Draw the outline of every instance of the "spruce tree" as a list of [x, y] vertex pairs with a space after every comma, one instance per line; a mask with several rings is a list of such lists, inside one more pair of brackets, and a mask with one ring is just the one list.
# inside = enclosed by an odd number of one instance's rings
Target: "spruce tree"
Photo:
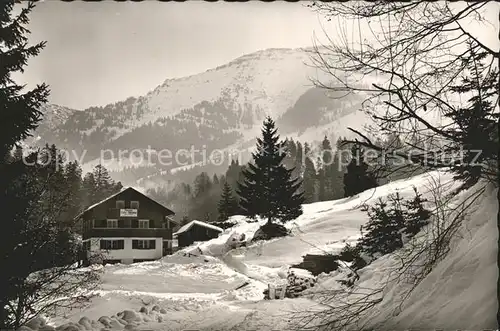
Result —
[[304, 157], [302, 144], [299, 142], [297, 142], [296, 151], [297, 149], [296, 155], [296, 159], [295, 164], [297, 177], [301, 176], [303, 169], [303, 164], [304, 160], [303, 159]]
[[305, 161], [303, 179], [303, 186], [305, 202], [308, 203], [316, 202], [317, 200], [316, 194], [317, 186], [317, 175], [314, 164], [309, 157], [306, 157]]
[[330, 173], [333, 155], [331, 145], [326, 135], [325, 136], [321, 144], [321, 158], [320, 156], [321, 166], [318, 171], [319, 183], [319, 200], [321, 201], [330, 200], [332, 196], [332, 188], [331, 173]]
[[297, 192], [300, 185], [300, 179], [292, 179], [292, 175], [293, 169], [288, 169], [283, 165], [283, 161], [286, 155], [285, 147], [285, 143], [280, 141], [274, 121], [269, 116], [264, 122], [262, 132], [262, 137], [257, 139], [257, 151], [252, 153], [253, 163], [248, 163], [248, 169], [243, 170], [244, 180], [238, 183], [238, 194], [240, 197], [240, 206], [245, 215], [254, 218], [256, 215], [267, 219], [268, 223], [272, 223], [274, 220], [278, 219], [284, 222], [294, 219], [302, 214], [303, 194]]
[[44, 84], [38, 85], [32, 90], [26, 91], [22, 85], [18, 85], [12, 78], [12, 73], [23, 72], [29, 58], [37, 56], [45, 46], [45, 41], [32, 46], [28, 45], [28, 31], [25, 26], [30, 22], [28, 16], [34, 7], [34, 3], [28, 3], [15, 18], [11, 16], [15, 1], [11, 0], [2, 0], [0, 4], [0, 42], [1, 48], [0, 57], [0, 158], [3, 160], [12, 147], [18, 142], [28, 137], [37, 126], [42, 118], [40, 107], [47, 102], [49, 91], [48, 86]]
[[79, 165], [77, 161], [73, 161], [68, 163], [65, 167], [64, 172], [65, 181], [67, 184], [69, 194], [68, 201], [69, 206], [68, 211], [68, 219], [73, 219], [82, 209], [82, 170]]
[[[44, 42], [31, 46], [28, 42], [28, 31], [26, 27], [29, 22], [28, 16], [36, 4], [32, 2], [24, 3], [11, 0], [1, 0], [0, 5], [0, 205], [3, 226], [0, 232], [0, 329], [16, 330], [34, 316], [49, 311], [57, 305], [71, 306], [75, 304], [74, 299], [83, 303], [88, 286], [95, 287], [95, 273], [89, 270], [75, 270], [74, 257], [58, 225], [59, 216], [66, 206], [47, 203], [54, 195], [55, 182], [47, 179], [47, 173], [53, 169], [41, 166], [38, 152], [29, 153], [22, 161], [20, 150], [13, 156], [10, 152], [15, 145], [29, 136], [37, 127], [42, 117], [41, 106], [47, 102], [49, 90], [44, 83], [31, 90], [17, 84], [12, 78], [13, 74], [22, 73], [29, 59], [37, 55], [46, 46]], [[75, 288], [80, 289], [77, 297], [73, 297]], [[61, 262], [72, 262], [61, 266]], [[59, 259], [63, 254], [65, 261]]]
[[377, 186], [377, 182], [373, 175], [368, 172], [368, 164], [364, 160], [363, 154], [363, 150], [358, 146], [354, 145], [351, 151], [352, 158], [348, 165], [347, 164], [346, 172], [344, 175], [344, 193], [345, 197], [349, 197], [357, 194], [369, 189]]
[[410, 238], [416, 235], [424, 226], [428, 224], [431, 216], [431, 211], [425, 208], [423, 204], [427, 201], [418, 191], [415, 187], [413, 188], [415, 196], [412, 200], [408, 200], [404, 202], [405, 212], [405, 227], [404, 231], [406, 235]]
[[477, 46], [472, 43], [468, 46], [470, 50], [470, 58], [461, 59], [465, 68], [463, 77], [460, 84], [451, 87], [452, 91], [469, 97], [464, 106], [454, 108], [446, 112], [445, 116], [451, 119], [455, 124], [455, 128], [452, 132], [455, 141], [460, 141], [460, 159], [452, 165], [452, 169], [456, 174], [455, 179], [464, 180], [466, 185], [471, 185], [477, 182], [482, 176], [491, 177], [497, 175], [498, 166], [494, 164], [498, 162], [499, 122], [500, 116], [497, 110], [498, 102], [498, 82], [499, 72], [498, 68], [491, 69], [487, 61], [488, 51], [477, 51]]
[[94, 167], [92, 172], [86, 174], [83, 180], [82, 186], [82, 190], [84, 195], [83, 202], [85, 208], [104, 199], [113, 194], [119, 192], [122, 188], [122, 184], [111, 179], [108, 171], [105, 167], [99, 164]]
[[232, 189], [226, 181], [223, 185], [223, 190], [221, 196], [221, 198], [218, 204], [218, 215], [219, 213], [218, 222], [222, 222], [226, 221], [229, 217], [235, 215], [237, 208], [237, 202], [232, 193]]
[[368, 209], [369, 221], [363, 226], [364, 234], [361, 240], [362, 250], [376, 258], [378, 254], [384, 255], [392, 252], [397, 249], [402, 247], [403, 243], [402, 238], [402, 231], [404, 227], [404, 214], [401, 208], [402, 198], [398, 194], [390, 197], [391, 205], [381, 199], [378, 200], [376, 204]]

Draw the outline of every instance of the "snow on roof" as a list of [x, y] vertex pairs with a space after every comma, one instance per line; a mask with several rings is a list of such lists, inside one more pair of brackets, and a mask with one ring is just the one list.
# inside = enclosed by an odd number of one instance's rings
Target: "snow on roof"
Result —
[[122, 188], [119, 192], [115, 193], [100, 201], [95, 203], [87, 208], [76, 216], [75, 219], [79, 218], [80, 217], [86, 212], [105, 202], [110, 199], [111, 199], [124, 191], [131, 187], [126, 187], [128, 188]]
[[[86, 212], [107, 201], [115, 197], [125, 191], [131, 189], [147, 197], [148, 198], [152, 201], [167, 209], [169, 209], [145, 194], [137, 190], [132, 187], [125, 187], [120, 190], [120, 191], [115, 193], [100, 201], [90, 206], [76, 216], [74, 219], [78, 219], [80, 217]], [[171, 221], [173, 221], [177, 223], [175, 220], [171, 219]]]
[[177, 235], [184, 232], [188, 231], [193, 225], [197, 225], [215, 230], [221, 232], [225, 231], [221, 228], [208, 223], [203, 222], [196, 220], [194, 220], [189, 223], [183, 226], [175, 233], [172, 235]]

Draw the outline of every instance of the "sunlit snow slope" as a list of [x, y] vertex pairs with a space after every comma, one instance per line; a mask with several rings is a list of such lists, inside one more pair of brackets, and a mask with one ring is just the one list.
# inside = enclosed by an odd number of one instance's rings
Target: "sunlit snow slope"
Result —
[[[425, 195], [430, 188], [437, 183], [445, 195], [460, 186], [448, 173], [432, 172], [409, 179], [393, 182], [346, 199], [304, 205], [304, 214], [288, 226], [293, 229], [293, 235], [263, 243], [257, 243], [228, 252], [227, 241], [235, 235], [246, 234], [246, 240], [250, 240], [259, 223], [249, 223], [242, 217], [233, 217], [239, 224], [225, 231], [219, 238], [191, 247], [158, 261], [128, 265], [104, 266], [103, 284], [96, 297], [86, 309], [60, 313], [58, 317], [49, 318], [52, 324], [73, 330], [98, 330], [103, 328], [136, 330], [288, 330], [296, 324], [294, 312], [320, 309], [312, 298], [302, 298], [264, 301], [262, 292], [269, 283], [282, 283], [290, 265], [301, 261], [301, 256], [311, 252], [335, 252], [349, 240], [355, 240], [359, 234], [359, 227], [368, 220], [366, 214], [358, 208], [364, 203], [371, 203], [394, 192], [410, 197], [414, 185]], [[407, 329], [411, 327], [421, 329], [483, 329], [496, 327], [494, 318], [496, 307], [495, 289], [497, 273], [496, 264], [496, 215], [498, 208], [495, 189], [487, 189], [471, 207], [447, 257], [437, 265], [405, 303], [399, 312], [395, 313], [401, 286], [391, 286], [386, 292], [383, 300], [365, 319], [366, 325], [385, 329]], [[360, 281], [363, 286], [373, 286], [385, 280], [384, 272], [394, 261], [393, 256], [384, 256], [362, 271]], [[319, 278], [316, 290], [335, 289], [338, 285], [334, 273]], [[453, 201], [458, 204], [471, 194], [474, 188], [458, 194]], [[195, 257], [182, 256], [187, 252], [199, 255]], [[39, 325], [32, 325], [33, 329], [42, 329]]]

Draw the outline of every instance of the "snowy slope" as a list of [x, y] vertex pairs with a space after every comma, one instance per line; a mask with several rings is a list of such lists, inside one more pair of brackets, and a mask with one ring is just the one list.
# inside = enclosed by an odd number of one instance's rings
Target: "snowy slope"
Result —
[[[336, 281], [338, 274], [322, 275], [308, 298], [262, 301], [267, 283], [283, 283], [289, 266], [300, 261], [302, 255], [317, 251], [336, 252], [347, 241], [356, 239], [359, 234], [359, 226], [367, 220], [366, 214], [358, 208], [364, 203], [373, 204], [376, 199], [397, 192], [404, 196], [412, 196], [413, 185], [427, 197], [437, 182], [444, 196], [457, 189], [460, 184], [448, 173], [433, 172], [405, 180], [396, 181], [350, 198], [304, 205], [304, 214], [287, 226], [293, 230], [293, 236], [253, 244], [230, 251], [229, 243], [243, 234], [248, 242], [260, 224], [248, 222], [241, 216], [233, 217], [238, 225], [225, 231], [218, 238], [180, 251], [159, 261], [135, 264], [106, 266], [102, 286], [98, 291], [99, 296], [83, 311], [70, 311], [49, 320], [55, 325], [65, 324], [61, 328], [72, 326], [79, 330], [99, 329], [111, 322], [110, 330], [180, 330], [187, 329], [210, 330], [272, 330], [287, 330], [297, 325], [296, 313], [322, 310], [315, 300], [315, 291], [333, 290], [339, 286]], [[496, 190], [488, 189], [472, 205], [446, 259], [439, 262], [429, 275], [421, 282], [398, 312], [399, 296], [405, 286], [398, 283], [387, 287], [383, 301], [361, 321], [369, 327], [403, 330], [411, 327], [423, 330], [441, 328], [446, 330], [494, 328], [496, 305], [495, 290], [497, 273], [496, 262], [496, 214], [498, 210]], [[391, 254], [381, 258], [361, 271], [361, 286], [372, 287], [387, 281], [387, 272], [397, 260]], [[475, 187], [454, 196], [452, 203], [458, 205], [474, 193]], [[123, 319], [131, 314], [138, 318], [132, 322]], [[185, 252], [198, 256], [186, 257]], [[79, 322], [83, 315], [89, 319]], [[123, 313], [126, 309], [136, 313]]]
[[199, 74], [178, 79], [169, 79], [146, 96], [149, 106], [152, 111], [151, 115], [144, 118], [145, 122], [160, 116], [168, 116], [184, 108], [188, 108], [202, 101], [214, 101], [221, 93], [226, 94], [239, 105], [249, 104], [264, 111], [266, 115], [270, 115], [276, 118], [293, 105], [300, 94], [313, 85], [307, 78], [319, 76], [319, 70], [303, 64], [311, 64], [310, 54], [301, 49], [267, 49], [242, 56], [226, 64]]

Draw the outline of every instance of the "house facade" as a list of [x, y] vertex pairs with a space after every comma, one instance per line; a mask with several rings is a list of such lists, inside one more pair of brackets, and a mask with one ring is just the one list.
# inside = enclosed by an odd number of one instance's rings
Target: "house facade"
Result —
[[206, 223], [195, 220], [181, 227], [177, 232], [173, 234], [173, 238], [178, 239], [178, 248], [186, 247], [196, 242], [200, 242], [209, 240], [217, 237], [224, 231], [222, 228]]
[[[172, 230], [175, 224], [172, 218], [174, 212], [131, 187], [128, 187], [98, 203], [91, 206], [77, 216], [82, 225], [82, 236], [86, 262], [95, 262], [114, 263], [132, 263], [158, 259], [172, 253]], [[98, 261], [89, 261], [91, 258]]]

